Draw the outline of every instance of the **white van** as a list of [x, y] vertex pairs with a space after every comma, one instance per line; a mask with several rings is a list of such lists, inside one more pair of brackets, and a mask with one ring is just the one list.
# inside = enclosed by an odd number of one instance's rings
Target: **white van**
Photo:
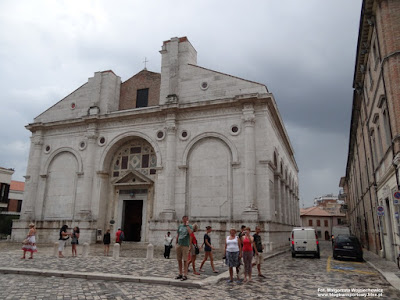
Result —
[[316, 232], [314, 228], [308, 227], [297, 227], [292, 230], [291, 234], [291, 238], [288, 239], [291, 241], [291, 249], [292, 257], [294, 257], [298, 254], [313, 254], [315, 258], [320, 258], [320, 251], [318, 237]]

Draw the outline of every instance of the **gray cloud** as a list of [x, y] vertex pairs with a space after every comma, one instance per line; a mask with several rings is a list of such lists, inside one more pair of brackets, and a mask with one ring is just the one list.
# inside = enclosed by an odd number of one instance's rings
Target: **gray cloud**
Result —
[[161, 58], [159, 52], [163, 41], [175, 36], [187, 36], [198, 52], [198, 65], [266, 84], [275, 97], [295, 149], [297, 162], [300, 168], [300, 193], [305, 202], [312, 204], [312, 198], [324, 193], [337, 192], [339, 177], [344, 175], [352, 97], [352, 82], [361, 0], [301, 1], [292, 0], [274, 1], [171, 1], [38, 1], [7, 1], [0, 1], [0, 87], [2, 91], [0, 118], [0, 137], [4, 144], [0, 146], [0, 166], [16, 168], [14, 179], [23, 180], [29, 152], [29, 132], [24, 128], [33, 118], [80, 86], [97, 71], [112, 69], [124, 81], [142, 69], [144, 57], [149, 60], [148, 69], [159, 72]]

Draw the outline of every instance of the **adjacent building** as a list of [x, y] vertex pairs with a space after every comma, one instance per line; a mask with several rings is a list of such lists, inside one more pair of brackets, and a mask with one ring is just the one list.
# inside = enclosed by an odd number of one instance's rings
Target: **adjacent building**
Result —
[[9, 214], [19, 215], [21, 211], [23, 198], [24, 191], [24, 187], [25, 183], [24, 182], [11, 180], [10, 187], [8, 204], [6, 212]]
[[21, 219], [13, 223], [12, 240], [24, 239], [29, 222], [36, 222], [40, 241], [57, 241], [59, 229], [63, 224], [81, 227], [81, 240], [95, 242], [98, 234], [109, 228], [114, 232], [121, 226], [125, 232], [126, 240], [161, 244], [166, 231], [175, 231], [182, 215], [188, 215], [192, 223], [198, 223], [202, 230], [209, 224], [214, 228], [213, 241], [221, 246], [231, 227], [239, 228], [243, 224], [253, 227], [257, 224], [262, 227], [263, 242], [273, 242], [275, 246], [286, 246], [291, 227], [299, 225], [298, 171], [293, 149], [273, 96], [265, 85], [202, 67], [197, 65], [197, 52], [185, 36], [164, 41], [161, 50], [161, 73], [143, 70], [124, 82], [112, 71], [97, 72], [87, 82], [38, 116], [26, 127], [32, 134]]
[[[337, 198], [339, 197], [332, 195], [334, 194], [328, 194], [320, 197], [315, 198], [314, 201], [314, 206], [316, 206], [330, 213], [331, 214], [341, 214], [344, 210], [344, 201], [339, 199]], [[345, 223], [345, 220], [341, 221]]]
[[14, 169], [9, 169], [1, 167], [0, 168], [0, 211], [4, 211], [7, 210], [9, 200], [9, 196], [11, 180], [13, 173], [14, 173]]
[[399, 215], [400, 207], [394, 195], [399, 189], [400, 143], [400, 1], [392, 0], [375, 1], [371, 0], [364, 0], [362, 5], [353, 84], [354, 91], [350, 131], [350, 135], [346, 174], [340, 181], [345, 201], [348, 206], [347, 216], [353, 233], [359, 237], [364, 247], [390, 260], [395, 260], [399, 252], [400, 237], [399, 224]]
[[324, 209], [317, 206], [303, 209], [300, 210], [301, 226], [306, 227], [312, 227], [316, 230], [319, 239], [329, 240], [332, 234], [332, 230], [333, 226], [339, 225], [343, 225], [345, 220], [345, 214], [335, 212], [331, 213]]

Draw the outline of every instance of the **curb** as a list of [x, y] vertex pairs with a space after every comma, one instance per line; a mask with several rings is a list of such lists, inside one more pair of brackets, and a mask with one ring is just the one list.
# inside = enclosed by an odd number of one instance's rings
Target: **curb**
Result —
[[[53, 277], [76, 278], [91, 280], [103, 280], [110, 281], [131, 282], [149, 284], [168, 285], [180, 287], [195, 288], [201, 288], [207, 284], [216, 284], [230, 276], [228, 270], [216, 276], [211, 276], [202, 280], [186, 281], [180, 281], [159, 277], [139, 277], [128, 275], [99, 273], [93, 272], [80, 272], [68, 271], [50, 270], [34, 269], [14, 268], [0, 267], [0, 274], [38, 275], [37, 276]], [[282, 250], [264, 257], [264, 261], [289, 251], [290, 249]]]
[[37, 275], [48, 277], [80, 278], [90, 280], [98, 280], [115, 281], [130, 282], [150, 284], [157, 284], [193, 288], [199, 288], [203, 287], [204, 283], [197, 281], [177, 281], [169, 279], [157, 277], [138, 277], [127, 275], [114, 274], [94, 273], [72, 272], [73, 271], [64, 272], [66, 271], [48, 270], [32, 269], [12, 268], [8, 268], [0, 267], [0, 274]]
[[385, 272], [383, 271], [372, 263], [373, 262], [368, 261], [364, 256], [364, 260], [376, 270], [391, 284], [394, 288], [400, 291], [400, 278], [396, 276], [393, 272]]

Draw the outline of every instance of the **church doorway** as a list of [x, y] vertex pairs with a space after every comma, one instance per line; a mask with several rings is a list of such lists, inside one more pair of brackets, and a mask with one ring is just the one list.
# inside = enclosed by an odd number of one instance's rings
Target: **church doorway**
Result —
[[124, 200], [123, 211], [123, 225], [122, 227], [124, 231], [126, 241], [131, 241], [140, 242], [141, 240], [142, 223], [143, 209], [143, 200]]

